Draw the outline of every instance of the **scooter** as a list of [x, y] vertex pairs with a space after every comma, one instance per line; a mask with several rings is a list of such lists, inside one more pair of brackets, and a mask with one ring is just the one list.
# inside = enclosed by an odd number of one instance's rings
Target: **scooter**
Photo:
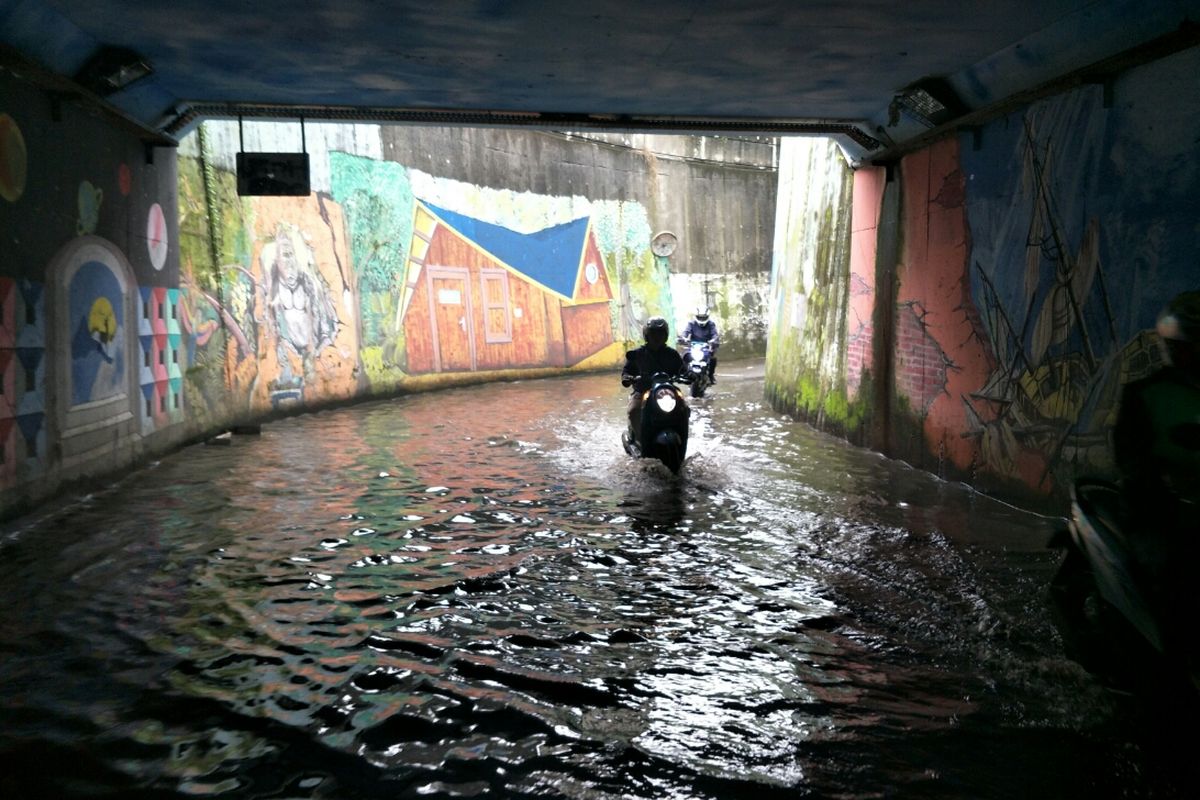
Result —
[[702, 397], [707, 389], [713, 384], [709, 372], [709, 363], [712, 353], [711, 346], [708, 342], [696, 341], [689, 341], [680, 337], [679, 344], [687, 346], [687, 350], [685, 354], [685, 367], [690, 379], [690, 393], [693, 398]]
[[1050, 544], [1068, 551], [1050, 586], [1050, 593], [1055, 624], [1062, 635], [1068, 656], [1116, 688], [1128, 688], [1163, 678], [1189, 686], [1194, 691], [1200, 686], [1195, 675], [1188, 674], [1187, 663], [1169, 648], [1162, 616], [1147, 572], [1136, 556], [1136, 549], [1122, 528], [1122, 496], [1117, 486], [1099, 480], [1078, 480], [1071, 490], [1071, 517], [1065, 530], [1057, 531]]
[[627, 453], [636, 458], [654, 458], [659, 460], [673, 473], [678, 473], [686, 456], [688, 436], [688, 424], [691, 411], [682, 392], [675, 384], [676, 379], [685, 383], [689, 376], [671, 376], [664, 373], [657, 373], [650, 379], [650, 388], [643, 390], [641, 401], [641, 422], [636, 439], [631, 437], [629, 431], [622, 432], [622, 445]]

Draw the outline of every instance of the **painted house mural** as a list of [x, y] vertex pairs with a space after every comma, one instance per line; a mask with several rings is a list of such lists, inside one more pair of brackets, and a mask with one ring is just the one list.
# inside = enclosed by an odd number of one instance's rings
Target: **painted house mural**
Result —
[[416, 209], [403, 305], [408, 370], [413, 374], [470, 370], [572, 366], [614, 344], [609, 305], [613, 295], [588, 217], [525, 234], [418, 201]]
[[[193, 366], [184, 376], [184, 392], [199, 419], [302, 407], [352, 396], [385, 394], [411, 385], [436, 386], [472, 373], [618, 366], [628, 343], [622, 331], [640, 329], [642, 315], [671, 312], [660, 263], [649, 253], [650, 229], [644, 209], [635, 203], [548, 196], [480, 186], [433, 176], [388, 160], [329, 152], [329, 188], [303, 198], [240, 197], [231, 171], [201, 167], [221, 159], [205, 146], [203, 133], [180, 160], [181, 291], [178, 299], [180, 348]], [[616, 298], [618, 281], [637, 288], [627, 307]], [[168, 411], [175, 399], [168, 386]]]

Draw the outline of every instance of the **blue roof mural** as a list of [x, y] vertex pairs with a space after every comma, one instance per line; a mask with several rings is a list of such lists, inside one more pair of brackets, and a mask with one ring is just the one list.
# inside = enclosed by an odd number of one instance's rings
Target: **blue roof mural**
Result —
[[568, 298], [573, 297], [580, 260], [590, 219], [585, 217], [528, 234], [520, 233], [507, 228], [443, 209], [422, 201], [426, 207], [459, 233], [474, 242], [508, 266], [544, 286]]

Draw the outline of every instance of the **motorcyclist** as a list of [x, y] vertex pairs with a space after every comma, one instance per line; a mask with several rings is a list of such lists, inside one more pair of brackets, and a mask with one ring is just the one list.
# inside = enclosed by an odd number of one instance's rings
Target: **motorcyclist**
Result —
[[683, 360], [677, 351], [666, 346], [669, 336], [669, 327], [666, 319], [660, 316], [653, 316], [647, 320], [643, 326], [644, 345], [627, 352], [621, 378], [623, 387], [633, 386], [628, 408], [630, 437], [636, 441], [641, 419], [642, 396], [651, 385], [651, 378], [658, 373], [665, 373], [672, 377], [678, 376], [684, 369]]
[[1159, 316], [1156, 325], [1165, 365], [1148, 377], [1124, 386], [1113, 434], [1114, 455], [1120, 474], [1131, 540], [1136, 559], [1146, 571], [1173, 628], [1197, 608], [1197, 593], [1189, 588], [1195, 557], [1200, 551], [1200, 291], [1188, 291], [1174, 297]]
[[[697, 308], [693, 319], [689, 321], [679, 340], [681, 344], [689, 344], [694, 341], [705, 342], [709, 344], [710, 354], [708, 365], [709, 378], [711, 383], [716, 383], [715, 371], [717, 360], [716, 354], [720, 344], [720, 337], [716, 322], [710, 318], [708, 307], [701, 306]], [[690, 351], [684, 357], [686, 361], [691, 361]]]

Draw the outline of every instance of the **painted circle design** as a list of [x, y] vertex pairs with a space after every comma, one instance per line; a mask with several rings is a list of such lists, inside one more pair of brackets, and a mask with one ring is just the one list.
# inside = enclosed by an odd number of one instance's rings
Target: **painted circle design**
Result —
[[160, 204], [154, 203], [150, 209], [148, 216], [146, 233], [149, 256], [154, 269], [161, 270], [165, 264], [168, 246], [168, 236], [166, 226], [165, 217]]
[[589, 284], [595, 284], [599, 277], [599, 271], [597, 265], [593, 262], [588, 262], [585, 267], [585, 278]]
[[27, 175], [27, 149], [22, 133], [14, 119], [6, 113], [0, 113], [0, 196], [10, 202], [15, 202], [22, 195], [25, 188]]

